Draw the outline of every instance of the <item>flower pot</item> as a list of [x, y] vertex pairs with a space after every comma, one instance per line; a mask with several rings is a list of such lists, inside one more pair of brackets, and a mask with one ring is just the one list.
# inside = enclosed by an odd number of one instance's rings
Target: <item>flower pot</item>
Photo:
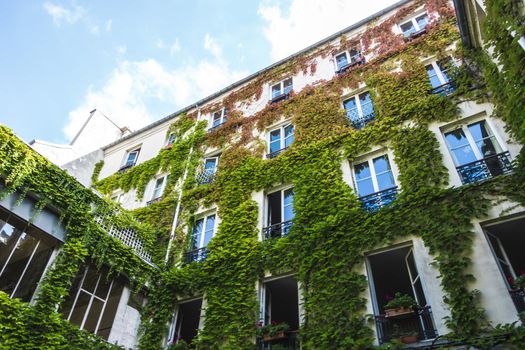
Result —
[[414, 343], [418, 341], [418, 339], [417, 335], [405, 335], [407, 336], [403, 336], [400, 338], [398, 339], [404, 344], [410, 344]]
[[270, 341], [275, 340], [282, 339], [286, 338], [286, 333], [285, 335], [284, 331], [281, 331], [276, 333], [273, 335], [265, 334], [263, 335], [263, 339], [266, 343], [266, 341]]
[[414, 312], [412, 308], [397, 308], [395, 309], [385, 309], [385, 317], [394, 317], [411, 314]]

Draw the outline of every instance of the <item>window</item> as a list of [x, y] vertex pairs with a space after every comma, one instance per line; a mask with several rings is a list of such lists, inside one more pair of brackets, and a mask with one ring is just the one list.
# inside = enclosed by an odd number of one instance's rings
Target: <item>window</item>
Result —
[[293, 188], [288, 188], [268, 194], [267, 197], [267, 227], [265, 227], [263, 231], [265, 239], [277, 237], [286, 236], [289, 232], [289, 230], [292, 225], [292, 221], [295, 215], [293, 205], [294, 192]]
[[110, 197], [110, 200], [116, 203], [119, 203], [119, 205], [122, 201], [123, 193], [119, 192], [115, 193]]
[[405, 38], [412, 38], [424, 32], [425, 29], [428, 23], [428, 18], [427, 13], [419, 16], [415, 17], [404, 23], [399, 26]]
[[52, 239], [43, 233], [39, 232], [34, 228], [29, 228], [28, 223], [5, 214], [2, 212], [0, 215], [0, 291], [4, 292], [13, 298], [19, 298], [26, 302], [30, 301], [47, 264], [57, 243]]
[[206, 247], [214, 235], [215, 227], [216, 215], [212, 214], [203, 218], [198, 219], [193, 226], [190, 243], [190, 251], [186, 255], [186, 263], [203, 260], [206, 258]]
[[119, 278], [109, 278], [108, 273], [109, 269], [105, 266], [98, 270], [92, 265], [83, 268], [77, 276], [70, 291], [69, 296], [62, 305], [61, 312], [64, 317], [72, 323], [107, 340], [110, 333], [123, 289], [123, 281]]
[[525, 292], [515, 284], [515, 280], [521, 276], [525, 276], [525, 256], [523, 252], [525, 248], [525, 236], [523, 229], [525, 222], [525, 217], [518, 219], [497, 223], [483, 228], [494, 256], [499, 267], [503, 278], [518, 312], [525, 312]]
[[354, 165], [355, 186], [357, 193], [361, 200], [364, 208], [369, 211], [377, 210], [380, 207], [388, 204], [395, 200], [397, 193], [397, 189], [388, 156], [386, 154]]
[[[425, 293], [422, 280], [415, 260], [413, 248], [409, 246], [374, 254], [367, 256], [367, 267], [369, 278], [370, 290], [373, 304], [378, 336], [380, 344], [396, 339], [402, 340], [403, 335], [417, 335], [417, 340], [434, 339], [437, 335]], [[385, 305], [397, 295], [406, 295], [414, 299], [417, 305], [415, 308], [396, 315], [390, 313]], [[389, 312], [389, 316], [385, 315]]]
[[276, 84], [271, 87], [271, 97], [272, 101], [279, 101], [282, 99], [286, 98], [293, 88], [292, 78], [288, 78]]
[[202, 309], [203, 300], [200, 298], [198, 299], [179, 303], [173, 318], [170, 331], [170, 339], [169, 344], [177, 343], [180, 339], [189, 344], [190, 344], [194, 338], [198, 335], [199, 328]]
[[136, 163], [138, 156], [140, 152], [140, 148], [130, 151], [126, 154], [125, 161], [124, 165], [122, 166], [120, 170], [122, 171], [129, 168], [134, 166]]
[[504, 152], [497, 139], [493, 133], [486, 120], [482, 120], [470, 124], [464, 125], [444, 134], [447, 146], [451, 154], [459, 174], [463, 183], [471, 183], [502, 174], [510, 172], [512, 169], [509, 152]]
[[209, 131], [213, 130], [217, 128], [223, 124], [227, 121], [227, 110], [224, 108], [220, 110], [213, 113], [211, 117]]
[[155, 201], [157, 201], [161, 199], [163, 193], [169, 178], [169, 175], [167, 175], [156, 179], [155, 182], [152, 195], [151, 201], [147, 203], [150, 204]]
[[343, 103], [347, 115], [351, 123], [356, 129], [360, 129], [370, 122], [375, 119], [375, 113], [373, 104], [371, 98], [370, 92], [365, 92], [358, 95], [356, 95], [345, 101]]
[[349, 51], [345, 51], [336, 55], [335, 57], [336, 67], [336, 72], [340, 73], [344, 72], [346, 68], [348, 68], [356, 64], [364, 63], [364, 59], [360, 52], [354, 48]]
[[166, 146], [170, 146], [174, 143], [176, 138], [175, 133], [170, 133], [168, 137], [166, 142]]
[[216, 157], [209, 157], [204, 159], [204, 162], [200, 172], [197, 175], [197, 180], [198, 184], [210, 184], [214, 179], [217, 168], [219, 156]]
[[267, 154], [267, 158], [274, 158], [289, 147], [293, 143], [294, 139], [294, 127], [291, 123], [286, 125], [282, 126], [277, 129], [270, 131], [269, 136], [269, 153]]
[[433, 62], [425, 67], [432, 87], [432, 93], [436, 94], [449, 95], [454, 91], [454, 87], [450, 85], [451, 81], [451, 71], [455, 68], [451, 59], [446, 59], [437, 62]]

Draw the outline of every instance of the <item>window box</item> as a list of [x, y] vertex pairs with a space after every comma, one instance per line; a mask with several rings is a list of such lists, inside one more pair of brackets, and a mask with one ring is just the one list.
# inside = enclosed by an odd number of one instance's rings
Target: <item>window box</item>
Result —
[[287, 336], [285, 332], [284, 331], [280, 331], [273, 335], [268, 334], [264, 334], [263, 336], [263, 340], [266, 342], [271, 341], [283, 339], [287, 338]]
[[391, 317], [389, 318], [396, 317], [412, 314], [414, 313], [414, 310], [411, 308], [396, 308], [394, 309], [385, 309], [385, 317]]
[[275, 103], [288, 99], [290, 94], [293, 89], [293, 83], [292, 78], [288, 78], [278, 83], [271, 86], [271, 104]]

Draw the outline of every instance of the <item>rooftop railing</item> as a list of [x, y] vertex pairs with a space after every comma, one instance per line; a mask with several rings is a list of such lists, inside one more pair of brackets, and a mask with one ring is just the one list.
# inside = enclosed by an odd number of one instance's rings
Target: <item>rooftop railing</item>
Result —
[[288, 220], [290, 221], [287, 221], [271, 225], [263, 228], [263, 231], [264, 239], [277, 238], [284, 237], [282, 236], [287, 236], [292, 225], [293, 225], [293, 220]]
[[405, 337], [415, 337], [413, 340], [418, 341], [432, 339], [437, 337], [437, 332], [434, 325], [430, 306], [424, 306], [426, 307], [417, 308], [411, 313], [394, 316], [381, 315], [375, 316], [376, 327], [379, 343], [381, 344], [397, 339], [403, 342]]
[[509, 152], [507, 151], [501, 153], [488, 156], [482, 159], [459, 166], [456, 168], [463, 184], [467, 184], [476, 182], [512, 172], [512, 164]]
[[397, 197], [398, 191], [398, 186], [390, 188], [369, 195], [358, 197], [362, 204], [363, 209], [369, 212], [373, 212], [377, 210], [381, 207], [388, 205], [394, 201]]

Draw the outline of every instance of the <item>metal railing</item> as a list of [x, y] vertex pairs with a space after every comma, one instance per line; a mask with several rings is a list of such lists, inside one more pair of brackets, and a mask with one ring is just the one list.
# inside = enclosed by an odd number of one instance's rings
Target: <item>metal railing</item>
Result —
[[206, 169], [196, 174], [196, 180], [199, 185], [212, 183], [215, 177], [216, 169], [215, 168], [211, 169]]
[[289, 98], [290, 92], [284, 92], [272, 98], [271, 101], [272, 104], [275, 103], [285, 100], [287, 100]]
[[162, 197], [158, 197], [151, 200], [146, 203], [147, 207], [148, 206], [157, 202], [160, 202], [161, 201], [163, 197], [161, 196]]
[[208, 252], [207, 247], [202, 247], [204, 248], [200, 248], [184, 253], [183, 258], [183, 262], [187, 264], [194, 262], [202, 261], [206, 259]]
[[276, 157], [283, 152], [289, 148], [287, 147], [280, 149], [276, 151], [270, 153], [266, 155], [267, 160], [268, 159], [272, 159]]
[[449, 82], [433, 88], [430, 91], [431, 94], [435, 94], [443, 96], [448, 96], [455, 92], [456, 88], [453, 81], [449, 81]]
[[513, 301], [518, 312], [518, 313], [525, 312], [525, 292], [521, 289], [515, 289], [513, 290], [509, 290], [510, 295]]
[[99, 225], [103, 229], [107, 232], [107, 234], [117, 239], [127, 246], [133, 249], [138, 256], [148, 264], [152, 264], [151, 259], [151, 254], [145, 250], [144, 245], [142, 241], [137, 235], [135, 231], [131, 228], [124, 228], [118, 227], [114, 224], [110, 224], [109, 221], [104, 219], [104, 217], [99, 216], [94, 219]]
[[404, 35], [404, 39], [405, 41], [409, 41], [414, 39], [422, 35], [427, 32], [427, 31], [426, 27], [423, 28], [417, 31], [414, 31], [407, 35]]
[[122, 166], [118, 171], [118, 173], [122, 173], [126, 171], [128, 169], [134, 166], [136, 164], [129, 164]]
[[271, 225], [263, 228], [263, 231], [264, 239], [277, 238], [284, 237], [282, 236], [287, 236], [293, 223], [294, 222], [290, 220], [288, 221], [287, 221]]
[[347, 70], [352, 67], [366, 63], [365, 57], [363, 55], [359, 55], [357, 56], [351, 57], [351, 61], [345, 65], [339, 68], [336, 72], [336, 74], [341, 74], [345, 72]]
[[400, 339], [407, 336], [415, 336], [418, 341], [436, 338], [437, 334], [433, 320], [430, 306], [427, 306], [415, 309], [413, 313], [396, 316], [387, 317], [386, 314], [375, 316], [376, 327], [379, 343], [382, 344], [390, 341], [394, 339]]
[[397, 197], [398, 191], [398, 187], [396, 186], [394, 187], [365, 196], [359, 197], [359, 199], [362, 203], [363, 209], [369, 212], [377, 211], [379, 208], [389, 204], [394, 201]]
[[226, 121], [224, 121], [219, 124], [211, 127], [206, 131], [211, 132], [212, 132], [216, 130], [226, 123]]
[[265, 341], [262, 337], [257, 338], [257, 348], [260, 350], [270, 350], [274, 348], [284, 349], [291, 350], [300, 350], [300, 343], [296, 331], [291, 331], [289, 332], [285, 332], [285, 338], [278, 339]]
[[352, 117], [349, 116], [352, 126], [357, 129], [361, 129], [369, 123], [375, 119], [375, 112], [372, 112], [366, 115], [356, 115], [358, 116], [353, 115]]
[[512, 164], [508, 150], [507, 152], [491, 155], [479, 160], [462, 165], [456, 168], [463, 184], [467, 184], [476, 182], [512, 172]]

